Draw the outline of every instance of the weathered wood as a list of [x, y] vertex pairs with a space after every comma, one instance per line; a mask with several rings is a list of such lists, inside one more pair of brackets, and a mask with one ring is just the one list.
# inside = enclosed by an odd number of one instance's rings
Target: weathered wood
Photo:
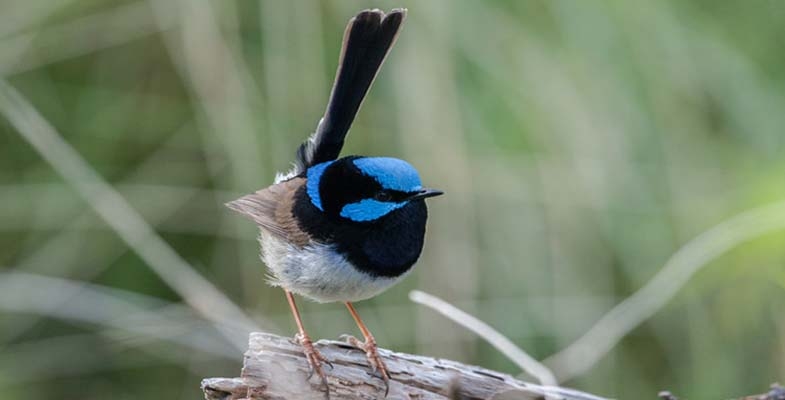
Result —
[[[394, 352], [379, 348], [391, 377], [388, 399], [444, 400], [451, 399], [473, 400], [508, 399], [533, 400], [537, 399], [560, 400], [606, 400], [600, 397], [566, 388], [546, 387], [520, 381], [509, 375], [452, 361]], [[309, 369], [300, 347], [290, 339], [266, 333], [251, 333], [249, 348], [244, 357], [244, 365], [240, 378], [212, 378], [203, 380], [202, 385], [207, 400], [272, 399], [324, 399], [326, 395], [317, 376], [308, 379]], [[377, 376], [373, 375], [363, 352], [343, 342], [322, 340], [316, 343], [317, 349], [332, 363], [333, 367], [324, 366], [330, 385], [330, 399], [381, 399], [384, 395], [384, 382]]]

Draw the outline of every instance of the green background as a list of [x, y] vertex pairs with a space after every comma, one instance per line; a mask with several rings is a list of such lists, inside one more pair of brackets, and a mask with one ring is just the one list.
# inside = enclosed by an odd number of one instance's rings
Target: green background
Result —
[[[345, 21], [362, 8], [407, 6], [410, 18], [351, 130], [344, 154], [386, 155], [406, 159], [418, 168], [425, 183], [448, 193], [431, 201], [426, 247], [416, 269], [401, 285], [356, 306], [382, 347], [454, 359], [518, 375], [517, 367], [475, 335], [407, 299], [413, 288], [437, 295], [487, 322], [538, 359], [544, 359], [572, 343], [609, 309], [644, 285], [683, 244], [736, 214], [785, 199], [785, 3], [778, 1], [398, 1], [159, 1], [141, 2], [12, 0], [0, 2], [0, 78], [27, 99], [95, 171], [108, 181], [181, 257], [247, 313], [264, 330], [290, 336], [295, 330], [282, 291], [266, 286], [253, 225], [223, 207], [224, 202], [270, 184], [275, 172], [289, 168], [295, 148], [315, 127], [328, 97]], [[0, 399], [196, 399], [201, 377], [239, 375], [244, 330], [231, 341], [184, 302], [93, 210], [72, 186], [24, 140], [6, 112], [0, 118], [0, 269]], [[635, 329], [594, 366], [564, 384], [604, 396], [625, 399], [653, 398], [663, 388], [690, 399], [725, 398], [760, 392], [785, 375], [785, 232], [752, 239], [711, 261], [656, 314]], [[299, 301], [306, 326], [315, 339], [358, 333], [343, 305]]]

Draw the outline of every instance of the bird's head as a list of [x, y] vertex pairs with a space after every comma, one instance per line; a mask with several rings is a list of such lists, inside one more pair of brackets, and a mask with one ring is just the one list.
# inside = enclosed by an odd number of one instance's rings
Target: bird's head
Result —
[[440, 191], [423, 187], [417, 170], [407, 162], [399, 159], [386, 157], [366, 157], [351, 156], [314, 165], [307, 170], [307, 194], [312, 204], [324, 213], [357, 222], [373, 222], [412, 202], [443, 194]]

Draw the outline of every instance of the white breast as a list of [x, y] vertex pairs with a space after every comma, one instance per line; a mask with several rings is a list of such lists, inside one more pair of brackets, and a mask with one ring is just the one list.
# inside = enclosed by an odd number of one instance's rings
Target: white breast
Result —
[[315, 243], [299, 248], [284, 241], [262, 230], [259, 240], [262, 248], [262, 259], [268, 267], [271, 273], [269, 283], [274, 286], [278, 286], [318, 302], [352, 302], [366, 299], [375, 296], [401, 280], [406, 274], [396, 277], [374, 277], [353, 267], [345, 257], [334, 251], [333, 246]]

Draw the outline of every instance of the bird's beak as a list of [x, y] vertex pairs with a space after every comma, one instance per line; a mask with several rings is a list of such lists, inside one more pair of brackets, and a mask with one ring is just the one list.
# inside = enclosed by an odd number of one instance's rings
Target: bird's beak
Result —
[[438, 196], [443, 194], [445, 193], [439, 190], [427, 188], [423, 188], [418, 192], [412, 195], [407, 199], [410, 200], [414, 200], [421, 199]]

